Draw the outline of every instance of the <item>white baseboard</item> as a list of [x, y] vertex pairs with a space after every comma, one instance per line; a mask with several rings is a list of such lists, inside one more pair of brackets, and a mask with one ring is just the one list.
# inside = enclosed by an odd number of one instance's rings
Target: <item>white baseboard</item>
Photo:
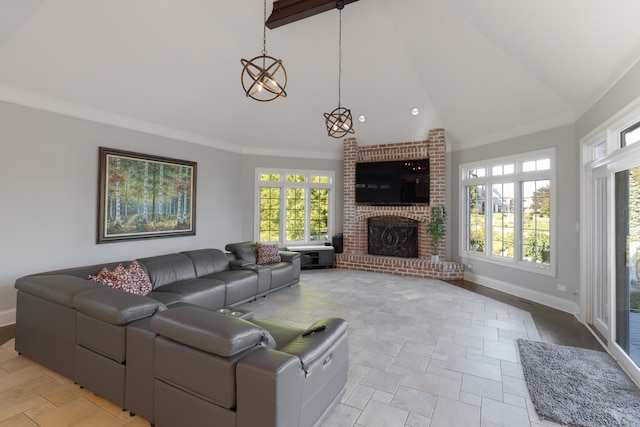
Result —
[[464, 276], [466, 280], [518, 297], [544, 305], [574, 315], [579, 321], [580, 308], [575, 302], [549, 295], [538, 291], [525, 288], [509, 283], [478, 275], [465, 271]]
[[0, 311], [0, 327], [11, 325], [16, 323], [16, 309], [10, 309], [8, 310]]

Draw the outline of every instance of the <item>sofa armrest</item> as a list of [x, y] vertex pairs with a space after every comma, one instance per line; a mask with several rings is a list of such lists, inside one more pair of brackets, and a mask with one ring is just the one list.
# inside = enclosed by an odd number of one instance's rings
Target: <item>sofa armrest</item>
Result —
[[283, 262], [287, 262], [292, 263], [301, 256], [299, 252], [288, 251], [284, 251], [280, 250], [279, 253]]
[[256, 266], [255, 262], [250, 260], [244, 259], [235, 259], [229, 261], [229, 266], [230, 264], [231, 269], [245, 269], [248, 267]]
[[230, 357], [255, 347], [263, 345], [274, 346], [274, 340], [267, 331], [243, 319], [225, 315], [197, 306], [184, 305], [161, 312], [154, 316], [150, 324], [151, 330], [159, 335], [188, 346], [222, 357]]
[[114, 325], [125, 325], [137, 320], [151, 316], [160, 308], [161, 304], [153, 299], [143, 296], [108, 288], [102, 285], [102, 289], [98, 289], [81, 293], [75, 296], [73, 300], [73, 307], [80, 312], [86, 315]]
[[27, 276], [17, 279], [14, 286], [19, 290], [52, 302], [68, 307], [72, 307], [73, 299], [77, 294], [90, 290], [99, 289], [105, 286], [75, 276], [63, 274], [55, 274], [51, 275], [39, 275]]
[[303, 389], [305, 377], [299, 358], [273, 349], [260, 348], [239, 360], [236, 369], [237, 399], [237, 427], [273, 427], [296, 426], [300, 424]]
[[345, 320], [338, 318], [325, 318], [316, 322], [312, 325], [304, 332], [278, 350], [299, 357], [302, 365], [304, 369], [315, 362], [320, 356], [324, 355], [328, 348], [346, 334], [348, 324]]

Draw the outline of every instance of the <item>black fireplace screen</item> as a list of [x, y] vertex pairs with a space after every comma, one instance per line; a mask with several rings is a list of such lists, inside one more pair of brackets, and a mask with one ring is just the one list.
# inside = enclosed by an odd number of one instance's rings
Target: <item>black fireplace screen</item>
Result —
[[372, 255], [378, 255], [400, 257], [418, 257], [418, 221], [401, 217], [391, 216], [372, 217], [368, 221], [368, 253]]

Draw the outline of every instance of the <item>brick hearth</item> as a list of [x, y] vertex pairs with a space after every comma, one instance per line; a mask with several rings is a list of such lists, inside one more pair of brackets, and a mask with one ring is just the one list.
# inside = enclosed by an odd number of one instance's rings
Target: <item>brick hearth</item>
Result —
[[[444, 206], [446, 191], [445, 185], [446, 169], [445, 157], [446, 149], [444, 129], [434, 129], [429, 132], [428, 140], [422, 141], [359, 147], [355, 139], [351, 138], [344, 141], [344, 193], [343, 236], [344, 253], [336, 255], [336, 267], [389, 273], [402, 275], [453, 280], [463, 279], [463, 265], [456, 263], [445, 261], [446, 242], [441, 240], [438, 252], [441, 260], [437, 263], [431, 262], [431, 240], [428, 234], [427, 225], [430, 215], [430, 206]], [[381, 206], [359, 205], [355, 203], [355, 166], [357, 162], [365, 162], [424, 159], [429, 157], [430, 167], [430, 204], [417, 204], [410, 206]], [[367, 219], [379, 216], [398, 216], [418, 221], [418, 258], [402, 258], [367, 254]]]

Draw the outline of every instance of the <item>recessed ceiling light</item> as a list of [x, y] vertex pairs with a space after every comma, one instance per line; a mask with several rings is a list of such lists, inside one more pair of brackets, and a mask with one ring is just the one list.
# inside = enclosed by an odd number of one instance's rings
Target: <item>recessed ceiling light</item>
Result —
[[414, 107], [415, 108], [412, 108], [410, 112], [411, 114], [411, 115], [415, 116], [419, 115], [420, 112], [418, 108]]
[[359, 122], [364, 123], [366, 120], [366, 116], [364, 115], [360, 115], [358, 118], [358, 120]]

